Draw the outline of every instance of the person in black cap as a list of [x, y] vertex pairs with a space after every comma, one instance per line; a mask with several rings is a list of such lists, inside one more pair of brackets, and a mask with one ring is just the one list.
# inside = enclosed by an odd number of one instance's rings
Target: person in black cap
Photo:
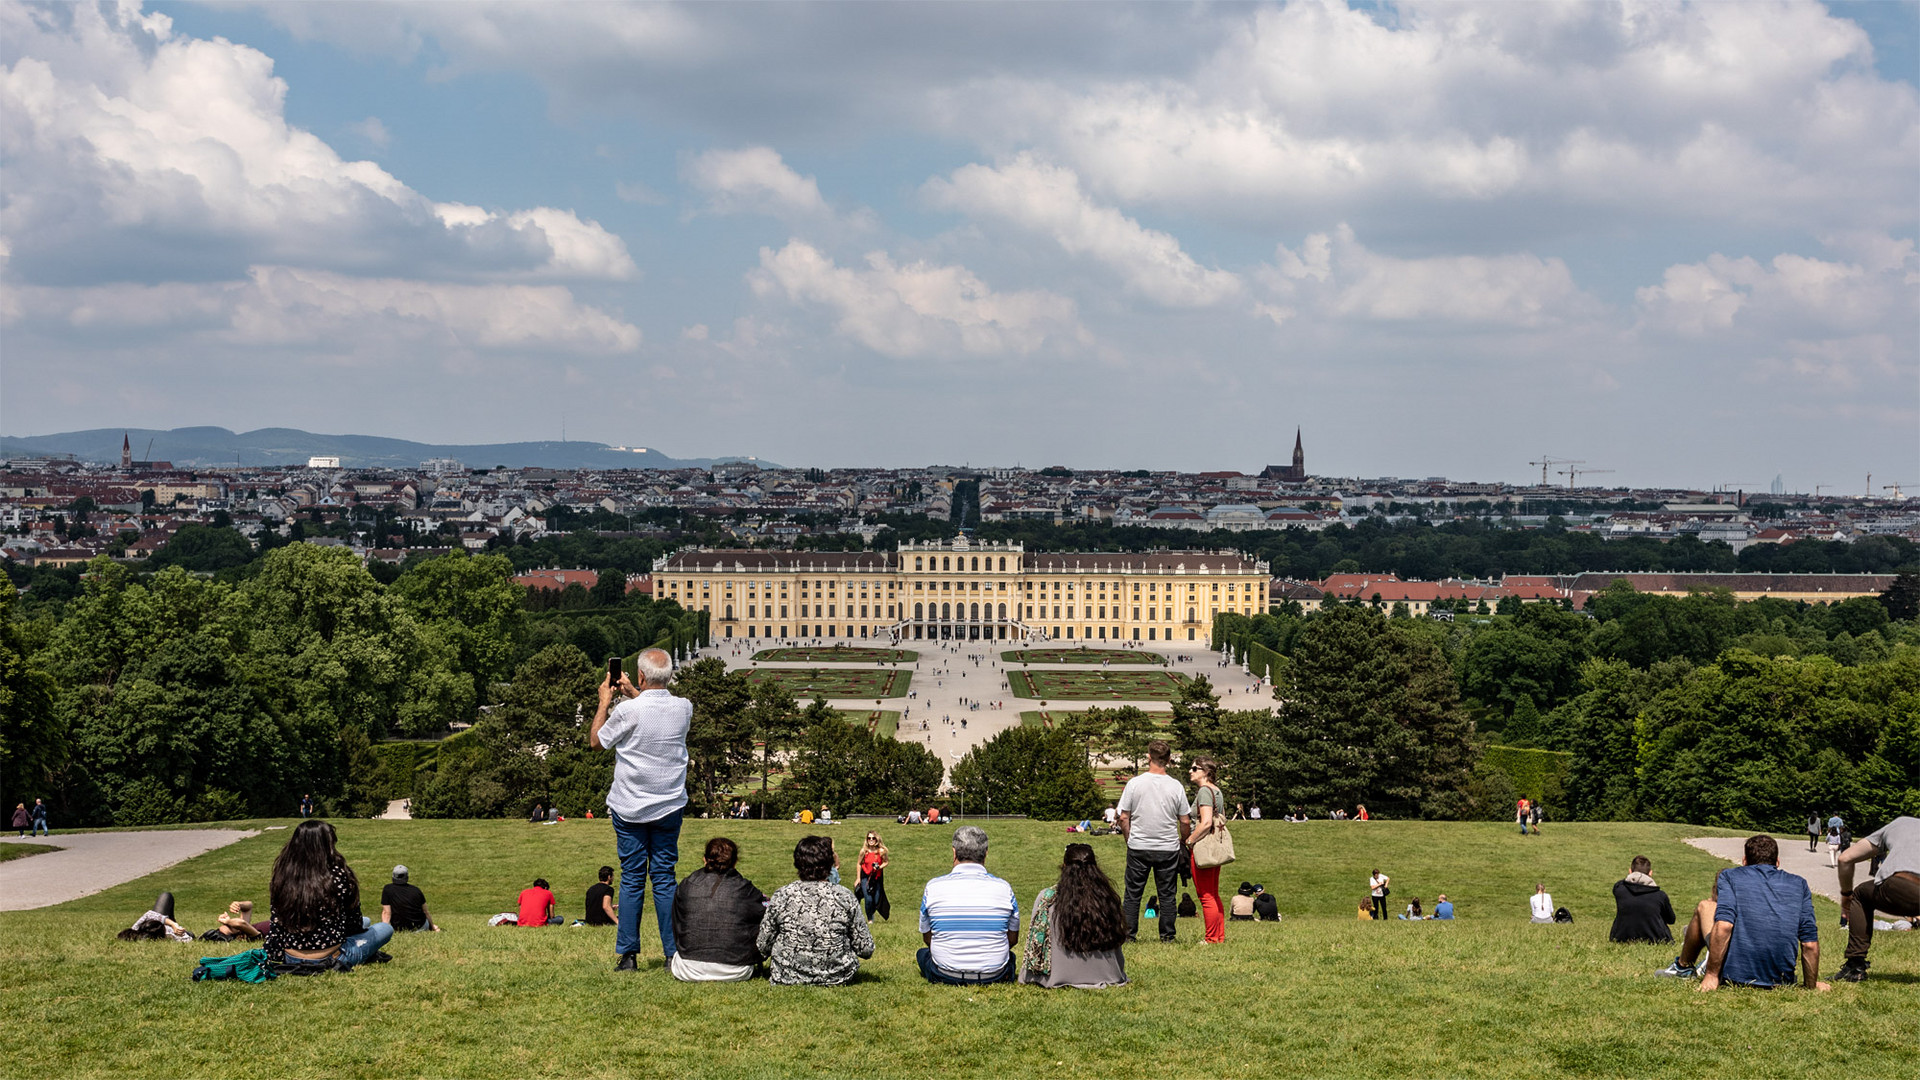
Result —
[[1258, 921], [1279, 921], [1280, 917], [1277, 907], [1277, 902], [1271, 893], [1266, 892], [1263, 885], [1258, 884], [1254, 885], [1254, 911]]
[[382, 914], [381, 921], [389, 924], [397, 931], [441, 931], [439, 927], [431, 920], [422, 891], [409, 882], [409, 869], [404, 865], [396, 865], [393, 869], [391, 883], [383, 887], [381, 896]]

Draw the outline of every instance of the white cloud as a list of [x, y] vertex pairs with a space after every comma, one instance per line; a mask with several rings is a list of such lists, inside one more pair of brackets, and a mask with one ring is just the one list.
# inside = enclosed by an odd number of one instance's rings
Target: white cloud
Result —
[[[1344, 223], [1332, 232], [1308, 235], [1298, 251], [1279, 244], [1274, 265], [1261, 274], [1273, 295], [1329, 318], [1381, 321], [1436, 321], [1531, 328], [1587, 319], [1599, 313], [1600, 304], [1577, 286], [1563, 260], [1522, 253], [1493, 256], [1459, 255], [1405, 258], [1376, 253], [1360, 243]], [[1256, 305], [1255, 312], [1280, 324], [1296, 312], [1271, 305]]]
[[176, 34], [165, 15], [139, 12], [137, 5], [30, 7], [0, 7], [0, 152], [8, 161], [0, 224], [13, 245], [12, 273], [38, 281], [229, 277], [259, 263], [324, 267], [347, 272], [482, 278], [622, 279], [633, 276], [635, 266], [619, 238], [566, 210], [475, 211], [452, 217], [372, 162], [343, 160], [328, 144], [284, 118], [285, 85], [261, 52], [221, 39], [203, 40]]
[[757, 295], [822, 306], [835, 315], [837, 332], [893, 359], [961, 353], [981, 354], [1031, 353], [1045, 345], [1086, 341], [1071, 300], [1043, 291], [996, 293], [964, 266], [938, 266], [923, 261], [897, 266], [885, 252], [868, 253], [864, 269], [837, 266], [831, 258], [805, 242], [791, 239], [781, 250], [760, 249], [760, 266], [747, 277]]
[[1881, 229], [1913, 220], [1912, 163], [1920, 153], [1920, 98], [1912, 85], [1873, 76], [1865, 32], [1817, 2], [1667, 5], [1405, 3], [1385, 15], [1339, 4], [1298, 2], [1252, 12], [1227, 43], [1181, 78], [1114, 78], [1077, 84], [1025, 77], [991, 77], [933, 91], [947, 127], [1005, 155], [1028, 148], [1072, 167], [1093, 192], [1128, 206], [1157, 202], [1236, 221], [1282, 219], [1298, 213], [1422, 221], [1433, 207], [1492, 203], [1585, 209], [1587, 216], [1507, 214], [1495, 228], [1591, 225], [1594, 211], [1629, 220], [1697, 219], [1748, 224], [1796, 220]]
[[359, 122], [349, 125], [349, 130], [358, 135], [369, 143], [380, 148], [386, 148], [391, 144], [392, 138], [391, 132], [378, 117], [369, 116]]
[[1884, 238], [1882, 243], [1861, 245], [1875, 261], [1868, 265], [1824, 260], [1790, 253], [1779, 254], [1765, 264], [1751, 257], [1733, 258], [1716, 253], [1702, 262], [1669, 266], [1661, 283], [1637, 290], [1644, 327], [1695, 336], [1722, 331], [1739, 325], [1769, 332], [1847, 334], [1874, 329], [1895, 330], [1903, 320], [1909, 330], [1920, 292], [1920, 263], [1911, 240]]
[[1148, 229], [1111, 207], [1097, 204], [1082, 191], [1078, 178], [1070, 169], [1039, 162], [1026, 153], [997, 168], [976, 164], [960, 168], [947, 178], [931, 178], [922, 189], [934, 205], [979, 217], [996, 218], [1050, 238], [1071, 255], [1088, 257], [1115, 270], [1130, 290], [1170, 307], [1205, 307], [1227, 300], [1240, 292], [1241, 283], [1233, 273], [1200, 267], [1182, 248], [1178, 240], [1164, 232]]
[[6, 325], [45, 331], [62, 325], [79, 337], [180, 337], [223, 345], [294, 349], [317, 353], [368, 351], [393, 356], [395, 346], [437, 346], [455, 351], [561, 351], [586, 354], [626, 353], [640, 347], [640, 330], [598, 308], [578, 303], [567, 288], [555, 285], [434, 283], [400, 279], [355, 277], [307, 269], [262, 266], [251, 268], [246, 280], [214, 283], [112, 284], [75, 288], [8, 286], [0, 310], [11, 311]]
[[708, 195], [710, 209], [722, 213], [741, 212], [762, 213], [781, 218], [829, 214], [829, 209], [813, 177], [803, 177], [786, 165], [779, 153], [767, 147], [751, 147], [735, 150], [709, 150], [687, 159], [682, 171], [685, 179]]

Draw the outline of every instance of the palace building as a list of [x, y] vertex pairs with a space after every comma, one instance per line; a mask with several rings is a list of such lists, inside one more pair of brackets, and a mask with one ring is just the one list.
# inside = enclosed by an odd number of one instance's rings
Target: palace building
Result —
[[714, 639], [980, 640], [1076, 642], [1209, 642], [1216, 613], [1255, 614], [1266, 610], [1269, 566], [1234, 552], [1026, 553], [1020, 543], [980, 543], [963, 536], [947, 542], [907, 543], [895, 552], [797, 552], [699, 549], [675, 552], [654, 568], [654, 597], [708, 613]]

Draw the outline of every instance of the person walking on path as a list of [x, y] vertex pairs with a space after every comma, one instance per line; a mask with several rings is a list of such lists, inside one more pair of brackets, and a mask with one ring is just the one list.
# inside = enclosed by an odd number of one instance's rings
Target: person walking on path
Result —
[[48, 821], [48, 809], [42, 799], [37, 798], [30, 812], [30, 816], [32, 824], [32, 835], [39, 836], [49, 834]]
[[304, 819], [311, 817], [314, 810], [314, 803], [311, 794], [303, 794], [299, 804], [299, 810], [300, 816]]
[[[1869, 964], [1868, 958], [1877, 911], [1920, 919], [1920, 819], [1903, 815], [1847, 848], [1838, 858], [1838, 875], [1848, 934], [1844, 963], [1835, 978], [1852, 983], [1863, 979]], [[1877, 871], [1866, 881], [1855, 884], [1855, 864], [1870, 860], [1878, 862]]]
[[12, 816], [11, 825], [17, 830], [20, 838], [24, 838], [31, 823], [30, 815], [24, 803], [19, 803]]
[[1528, 804], [1526, 798], [1520, 798], [1516, 804], [1516, 818], [1520, 833], [1523, 837], [1528, 834]]
[[1216, 780], [1218, 765], [1213, 759], [1205, 757], [1194, 760], [1188, 777], [1197, 787], [1192, 800], [1194, 827], [1187, 841], [1191, 874], [1203, 917], [1204, 941], [1209, 944], [1223, 943], [1225, 934], [1225, 915], [1219, 893], [1220, 866], [1200, 867], [1191, 855], [1191, 848], [1214, 829], [1225, 827], [1225, 803]]
[[1167, 741], [1155, 739], [1148, 744], [1148, 771], [1127, 781], [1119, 801], [1119, 829], [1127, 839], [1124, 910], [1129, 942], [1137, 937], [1141, 897], [1150, 872], [1155, 880], [1160, 941], [1170, 942], [1175, 939], [1177, 914], [1174, 903], [1180, 857], [1191, 828], [1191, 808], [1182, 785], [1166, 774], [1172, 751]]
[[[614, 775], [607, 801], [622, 870], [616, 939], [617, 971], [636, 971], [640, 946], [638, 925], [644, 901], [643, 882], [650, 878], [663, 954], [670, 967], [676, 949], [672, 921], [679, 833], [686, 803], [687, 737], [694, 705], [667, 690], [674, 663], [664, 650], [649, 649], [640, 653], [635, 664], [644, 688], [636, 690], [623, 671], [617, 689], [608, 677], [599, 687], [599, 704], [589, 732], [590, 745], [615, 751]], [[612, 701], [616, 688], [625, 698], [616, 706]]]
[[1809, 853], [1816, 852], [1820, 831], [1820, 821], [1818, 813], [1810, 813], [1806, 826], [1806, 831], [1808, 835], [1808, 849]]
[[1386, 900], [1390, 886], [1390, 877], [1376, 868], [1370, 876], [1369, 882], [1371, 909], [1371, 917], [1375, 920], [1385, 920], [1387, 916]]

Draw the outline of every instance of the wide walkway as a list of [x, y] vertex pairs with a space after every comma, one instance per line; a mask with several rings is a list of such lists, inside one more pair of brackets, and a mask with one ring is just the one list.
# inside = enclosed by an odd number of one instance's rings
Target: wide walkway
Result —
[[[49, 844], [63, 849], [0, 863], [0, 910], [13, 911], [48, 907], [102, 891], [258, 834], [255, 830], [197, 829], [88, 833], [61, 833], [24, 840], [14, 837], [0, 838], [0, 842]], [[128, 912], [129, 923], [139, 911]]]
[[[1837, 871], [1829, 865], [1826, 845], [1823, 840], [1816, 853], [1807, 852], [1805, 834], [1798, 837], [1779, 836], [1779, 868], [1804, 877], [1814, 892], [1839, 902], [1840, 896]], [[1744, 864], [1745, 838], [1739, 837], [1687, 838], [1687, 843], [1736, 865]], [[1864, 874], [1866, 867], [1862, 863], [1855, 873]]]
[[[911, 698], [888, 699], [876, 706], [872, 699], [829, 702], [836, 707], [855, 711], [877, 709], [902, 712], [897, 739], [921, 742], [951, 764], [1004, 729], [1020, 725], [1020, 712], [1041, 710], [1038, 700], [1015, 698], [1007, 688], [1008, 665], [1000, 659], [1002, 653], [1023, 647], [1016, 643], [996, 641], [921, 641], [905, 641], [894, 647], [916, 652], [919, 658], [912, 666]], [[1109, 671], [1168, 671], [1205, 676], [1211, 681], [1224, 709], [1272, 707], [1271, 689], [1258, 687], [1239, 665], [1219, 666], [1220, 654], [1206, 649], [1204, 642], [1180, 642], [1152, 650], [1162, 657], [1186, 656], [1192, 659], [1157, 665], [1113, 665]], [[702, 656], [718, 656], [734, 669], [753, 667], [753, 654], [769, 648], [832, 644], [827, 642], [732, 639], [700, 652]], [[1134, 705], [1149, 711], [1166, 711], [1167, 700], [1129, 701], [1055, 701], [1046, 708], [1052, 713]], [[761, 663], [768, 668], [874, 668], [872, 664]], [[1087, 666], [1034, 664], [1030, 668], [1087, 671]], [[885, 648], [884, 641], [861, 641], [846, 644]], [[1051, 642], [1043, 648], [1071, 648], [1077, 643]], [[969, 706], [975, 701], [983, 703], [977, 711]], [[998, 710], [987, 706], [992, 702], [1002, 703]]]

